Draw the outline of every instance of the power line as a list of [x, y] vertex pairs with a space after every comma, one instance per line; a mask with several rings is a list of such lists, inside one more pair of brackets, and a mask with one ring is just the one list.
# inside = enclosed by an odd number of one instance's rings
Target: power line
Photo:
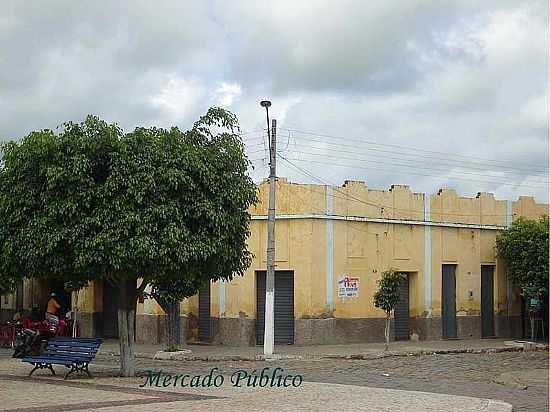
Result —
[[342, 191], [335, 185], [329, 182], [327, 182], [308, 171], [294, 164], [288, 159], [278, 154], [278, 156], [291, 165], [306, 175], [320, 182], [321, 184], [333, 186], [336, 191], [343, 194], [347, 197], [359, 202], [382, 209], [380, 213], [383, 213], [384, 206], [359, 199], [354, 197], [348, 193]]
[[[314, 163], [333, 167], [333, 166], [346, 168], [351, 169], [361, 169], [370, 170], [374, 169], [386, 174], [392, 171], [390, 170], [386, 170], [374, 167], [362, 166], [355, 166], [345, 165], [334, 163], [323, 162], [307, 159], [302, 159], [290, 158], [289, 160], [297, 161], [302, 162]], [[450, 178], [458, 180], [471, 181], [479, 183], [489, 183], [498, 184], [504, 186], [523, 187], [538, 188], [540, 189], [546, 186], [539, 186], [524, 184], [519, 184], [508, 182], [502, 182], [486, 180], [476, 179], [471, 179], [453, 176], [449, 176]], [[434, 179], [440, 179], [440, 176], [434, 176], [430, 174], [427, 174], [410, 171], [407, 171], [408, 174], [423, 176], [428, 177]]]
[[[488, 168], [494, 168], [503, 169], [502, 173], [516, 173], [517, 171], [521, 171], [525, 172], [525, 170], [516, 168], [497, 165], [484, 165], [480, 163], [472, 163], [476, 166], [465, 166], [465, 164], [471, 163], [450, 159], [440, 159], [428, 156], [424, 156], [415, 154], [400, 153], [395, 151], [389, 151], [383, 150], [380, 152], [390, 153], [403, 156], [410, 156], [408, 157], [396, 157], [384, 155], [376, 155], [380, 158], [404, 161], [414, 161], [418, 164], [418, 157], [425, 158], [439, 162], [442, 166], [457, 167], [464, 169], [468, 169], [482, 171], [486, 172]], [[295, 138], [294, 146], [317, 150], [328, 150], [332, 152], [359, 154], [357, 145], [348, 145], [323, 141], [315, 139], [308, 139], [308, 143], [312, 141], [318, 143], [322, 143], [323, 145], [336, 146], [336, 148], [330, 147], [321, 147], [303, 143], [298, 143]], [[530, 172], [535, 172], [535, 175], [544, 174], [549, 175], [546, 172], [534, 170]], [[352, 148], [355, 150], [342, 150], [341, 147]], [[377, 149], [373, 149], [367, 148], [366, 151], [380, 151]], [[365, 157], [370, 154], [365, 153]]]
[[[392, 167], [392, 168], [396, 166], [417, 169], [422, 169], [430, 171], [445, 172], [458, 173], [471, 175], [476, 176], [498, 178], [506, 178], [506, 176], [497, 176], [472, 172], [458, 170], [452, 171], [445, 169], [429, 167], [417, 165], [398, 163], [393, 163], [389, 164], [384, 161], [361, 158], [357, 158], [341, 156], [333, 156], [329, 154], [322, 153], [311, 153], [295, 150], [293, 153], [309, 155], [310, 156], [319, 156], [325, 158], [330, 158], [338, 160], [343, 160], [364, 161], [369, 163], [373, 163], [387, 165]], [[538, 181], [535, 183], [550, 183], [550, 182], [546, 181]], [[506, 184], [510, 181], [498, 181], [498, 183], [502, 183]], [[493, 181], [491, 182], [497, 183], [497, 181]], [[543, 176], [538, 176], [541, 178]]]
[[[283, 130], [287, 130], [295, 133], [331, 139], [358, 142], [364, 144], [383, 147], [389, 147], [393, 149], [390, 153], [395, 153], [395, 149], [399, 150], [406, 150], [414, 152], [420, 152], [438, 155], [448, 156], [452, 156], [453, 158], [443, 160], [452, 161], [458, 161], [454, 158], [475, 159], [484, 162], [488, 162], [497, 163], [492, 166], [498, 166], [499, 163], [504, 167], [527, 171], [532, 171], [533, 169], [526, 164], [527, 168], [521, 168], [509, 166], [505, 164], [513, 162], [509, 160], [500, 160], [483, 158], [479, 157], [447, 153], [443, 152], [411, 147], [400, 145], [379, 143], [363, 139], [359, 139], [325, 134], [299, 130], [298, 129], [282, 128]], [[368, 150], [378, 151], [382, 151], [382, 149], [369, 148]], [[399, 153], [405, 155], [413, 155], [412, 153]], [[548, 172], [549, 169], [545, 168], [542, 172]], [[418, 154], [413, 154], [416, 156], [421, 157], [425, 157]], [[470, 160], [471, 163], [480, 163], [480, 162], [473, 162]], [[537, 171], [541, 171], [541, 169], [536, 169]]]
[[[409, 209], [404, 209], [389, 205], [372, 203], [355, 197], [343, 191], [336, 185], [326, 181], [303, 168], [295, 164], [283, 156], [279, 154], [277, 155], [288, 164], [306, 176], [310, 177], [322, 184], [333, 186], [333, 189], [342, 194], [345, 197], [339, 197], [333, 194], [332, 197], [344, 200], [349, 200], [361, 203], [383, 209], [388, 209], [401, 211], [409, 213], [423, 213], [423, 211], [416, 211]], [[432, 211], [432, 215], [456, 216], [467, 217], [477, 217], [477, 215], [467, 214], [463, 214], [440, 211], [441, 212]], [[483, 214], [483, 216], [492, 217], [504, 217], [508, 215], [504, 214]], [[323, 191], [318, 191], [311, 188], [311, 190], [315, 191], [321, 194], [327, 194]], [[442, 224], [446, 222], [438, 222]], [[421, 221], [426, 221], [422, 219]]]

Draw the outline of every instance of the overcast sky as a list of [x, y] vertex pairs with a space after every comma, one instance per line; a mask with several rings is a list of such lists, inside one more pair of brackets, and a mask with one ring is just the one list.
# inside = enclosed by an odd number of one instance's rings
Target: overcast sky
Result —
[[257, 102], [268, 97], [273, 103], [271, 114], [278, 119], [280, 154], [300, 169], [279, 160], [279, 174], [297, 182], [329, 182], [340, 185], [346, 179], [364, 180], [373, 189], [388, 189], [391, 184], [406, 184], [418, 192], [435, 192], [442, 187], [455, 188], [460, 194], [471, 196], [488, 190], [501, 199], [533, 194], [540, 201], [548, 201], [548, 70], [548, 2], [495, 0], [415, 1], [319, 1], [91, 1], [2, 1], [0, 16], [0, 138], [17, 139], [36, 129], [53, 128], [66, 120], [81, 121], [86, 114], [96, 114], [129, 130], [136, 126], [188, 127], [212, 105], [223, 105], [238, 114], [254, 167], [255, 181], [267, 174], [262, 138], [266, 114]]

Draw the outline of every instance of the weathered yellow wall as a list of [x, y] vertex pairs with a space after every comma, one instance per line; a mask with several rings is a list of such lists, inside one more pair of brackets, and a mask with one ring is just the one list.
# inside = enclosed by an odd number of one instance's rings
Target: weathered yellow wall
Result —
[[[333, 220], [334, 246], [334, 316], [347, 318], [382, 317], [383, 313], [374, 307], [372, 297], [381, 273], [388, 268], [409, 272], [411, 316], [422, 316], [426, 309], [424, 305], [424, 226], [400, 224]], [[480, 312], [481, 264], [495, 265], [495, 312], [505, 312], [508, 306], [505, 268], [495, 256], [495, 239], [498, 231], [474, 228], [456, 228], [432, 226], [432, 316], [441, 316], [441, 264], [446, 263], [456, 264], [457, 298], [457, 315], [472, 315]], [[294, 270], [295, 288], [295, 318], [327, 316], [326, 297], [326, 219], [289, 219], [276, 222], [276, 270]], [[342, 187], [333, 187], [333, 215], [424, 221], [424, 194], [411, 192], [407, 186], [395, 185], [388, 191], [370, 190], [364, 182], [347, 181]], [[235, 318], [244, 316], [253, 319], [256, 315], [256, 270], [266, 270], [267, 220], [251, 220], [248, 248], [254, 255], [252, 265], [243, 277], [238, 277], [225, 284], [225, 312], [220, 314], [219, 301], [219, 283], [213, 283], [211, 289], [211, 315]], [[473, 198], [460, 197], [454, 190], [444, 189], [429, 196], [432, 221], [506, 226], [506, 201], [496, 200], [491, 193], [481, 193]], [[322, 185], [294, 184], [281, 177], [277, 183], [277, 215], [311, 214], [322, 215], [326, 214], [326, 187]], [[548, 213], [548, 205], [536, 203], [532, 197], [521, 197], [512, 204], [513, 219], [523, 216], [534, 218]], [[344, 274], [360, 278], [359, 298], [343, 300], [337, 298], [337, 280]], [[84, 311], [99, 311], [102, 305], [101, 286], [97, 284], [82, 291], [79, 304]], [[268, 183], [264, 182], [258, 186], [259, 201], [250, 211], [251, 215], [267, 215]], [[194, 296], [184, 301], [181, 306], [182, 313], [198, 315], [198, 297]], [[162, 310], [155, 301], [138, 304], [138, 313], [163, 314]], [[514, 311], [519, 313], [519, 301], [516, 293], [511, 305]], [[467, 294], [470, 290], [474, 292], [471, 300]]]

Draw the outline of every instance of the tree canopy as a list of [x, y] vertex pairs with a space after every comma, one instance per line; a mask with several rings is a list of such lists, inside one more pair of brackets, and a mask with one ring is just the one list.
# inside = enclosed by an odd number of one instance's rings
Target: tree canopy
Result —
[[[246, 246], [249, 218], [248, 208], [256, 201], [256, 188], [247, 172], [248, 163], [240, 137], [236, 116], [222, 109], [213, 107], [185, 133], [176, 128], [137, 128], [126, 135], [120, 127], [90, 115], [81, 123], [65, 123], [58, 133], [48, 130], [33, 132], [18, 142], [10, 142], [2, 146], [3, 161], [0, 171], [0, 261], [1, 284], [7, 289], [18, 279], [25, 277], [53, 278], [63, 280], [70, 289], [86, 286], [92, 279], [119, 284], [119, 330], [122, 342], [121, 318], [128, 315], [129, 339], [126, 343], [132, 346], [133, 320], [137, 296], [148, 284], [158, 296], [177, 300], [195, 293], [200, 286], [209, 280], [228, 279], [243, 274], [251, 262], [251, 255]], [[122, 374], [134, 373], [132, 367]], [[136, 287], [138, 277], [144, 280]]]
[[528, 297], [534, 297], [548, 293], [549, 269], [549, 219], [547, 215], [537, 220], [521, 218], [513, 222], [511, 226], [499, 234], [496, 241], [497, 255], [506, 262], [507, 272], [513, 283], [521, 288], [523, 294]]

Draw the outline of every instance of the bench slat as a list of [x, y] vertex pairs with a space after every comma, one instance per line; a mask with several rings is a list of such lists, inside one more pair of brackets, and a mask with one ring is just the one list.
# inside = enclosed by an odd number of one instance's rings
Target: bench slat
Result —
[[49, 349], [63, 351], [84, 352], [91, 352], [95, 353], [97, 352], [99, 348], [97, 347], [84, 347], [80, 346], [80, 347], [75, 346], [63, 345], [52, 344], [48, 344], [47, 347]]
[[80, 343], [93, 344], [102, 344], [102, 339], [80, 338], [56, 337], [49, 340], [52, 342], [64, 342], [62, 343], [68, 342], [74, 344]]
[[48, 344], [48, 346], [54, 348], [58, 348], [61, 350], [67, 349], [71, 349], [76, 351], [81, 350], [96, 351], [100, 348], [97, 346], [74, 346], [63, 344]]
[[50, 341], [49, 344], [59, 346], [81, 347], [98, 347], [102, 344], [99, 342], [89, 342], [91, 343], [83, 342], [79, 342], [59, 341]]
[[74, 353], [75, 355], [80, 354], [88, 355], [93, 355], [95, 356], [97, 354], [97, 350], [80, 349], [68, 348], [57, 348], [49, 346], [45, 349], [50, 352], [69, 353]]
[[39, 356], [56, 357], [70, 359], [80, 358], [83, 359], [88, 359], [92, 360], [95, 356], [94, 355], [84, 354], [65, 353], [61, 353], [45, 351]]

